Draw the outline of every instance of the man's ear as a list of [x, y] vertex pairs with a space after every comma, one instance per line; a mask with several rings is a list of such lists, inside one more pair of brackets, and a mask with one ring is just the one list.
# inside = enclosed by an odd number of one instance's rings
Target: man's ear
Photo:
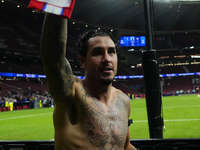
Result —
[[78, 58], [81, 65], [84, 70], [85, 68], [85, 58], [83, 56], [79, 55]]

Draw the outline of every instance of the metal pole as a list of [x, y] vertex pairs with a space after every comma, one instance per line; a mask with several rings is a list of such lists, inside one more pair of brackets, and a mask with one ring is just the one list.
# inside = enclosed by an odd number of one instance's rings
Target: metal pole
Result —
[[151, 6], [150, 1], [152, 0], [143, 0], [144, 4], [144, 8], [146, 25], [146, 36], [147, 50], [143, 51], [142, 52], [142, 58], [143, 62], [142, 63], [144, 75], [145, 92], [146, 96], [146, 105], [147, 107], [148, 121], [150, 138], [163, 138], [163, 120], [161, 114], [162, 101], [161, 98], [161, 90], [159, 74], [158, 63], [156, 59], [156, 50], [153, 49], [153, 37], [152, 33], [151, 16], [152, 15], [150, 11], [152, 9]]
[[146, 41], [147, 49], [149, 50], [153, 49], [153, 45], [152, 42], [153, 44], [152, 33], [152, 26], [151, 17], [152, 15], [150, 11], [151, 10], [150, 3], [151, 0], [143, 0], [144, 4], [145, 21], [146, 33]]

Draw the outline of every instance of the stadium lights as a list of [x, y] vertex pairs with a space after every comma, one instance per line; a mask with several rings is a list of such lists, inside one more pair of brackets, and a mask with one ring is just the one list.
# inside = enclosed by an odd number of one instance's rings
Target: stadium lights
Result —
[[[24, 74], [14, 73], [10, 73], [0, 72], [0, 76], [8, 77], [12, 77], [16, 79], [17, 76], [17, 78], [21, 77], [26, 78], [28, 80], [30, 78], [39, 78], [37, 79], [41, 78], [39, 79], [43, 78], [47, 78], [46, 77], [45, 75], [31, 74]], [[170, 77], [185, 76], [193, 76], [200, 75], [200, 72], [193, 72], [189, 73], [180, 73], [164, 74], [160, 74], [160, 77]], [[130, 76], [115, 76], [114, 79], [132, 79], [141, 78], [139, 79], [143, 78], [143, 75], [134, 75]], [[84, 79], [84, 76], [77, 76], [78, 78], [83, 79]], [[6, 80], [13, 80], [10, 78], [6, 78]], [[175, 64], [178, 65], [180, 64]], [[184, 64], [183, 62], [182, 64]]]
[[176, 2], [200, 2], [200, 0], [171, 0], [169, 1]]
[[135, 66], [131, 66], [131, 68], [135, 68]]
[[194, 46], [191, 46], [190, 49], [194, 49]]
[[129, 49], [126, 51], [134, 51], [134, 49]]
[[156, 2], [200, 2], [200, 0], [153, 0]]
[[154, 2], [163, 3], [182, 3], [187, 4], [187, 3], [191, 4], [200, 3], [200, 0], [154, 0]]
[[[192, 59], [193, 58], [200, 58], [200, 56], [198, 55], [190, 55]], [[194, 60], [194, 62], [195, 62], [195, 61]]]

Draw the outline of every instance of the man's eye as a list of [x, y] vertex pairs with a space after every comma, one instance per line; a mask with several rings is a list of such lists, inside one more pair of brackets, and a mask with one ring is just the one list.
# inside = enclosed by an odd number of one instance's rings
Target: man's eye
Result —
[[115, 54], [115, 50], [109, 50], [108, 53], [111, 54]]
[[95, 50], [93, 54], [96, 55], [101, 55], [101, 50]]

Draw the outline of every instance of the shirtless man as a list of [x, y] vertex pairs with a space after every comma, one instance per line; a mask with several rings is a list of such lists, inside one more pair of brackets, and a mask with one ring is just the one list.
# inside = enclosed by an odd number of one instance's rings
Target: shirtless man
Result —
[[58, 150], [136, 150], [135, 147], [130, 144], [130, 137], [128, 125], [128, 121], [131, 109], [130, 100], [124, 93], [112, 86], [112, 81], [117, 71], [117, 49], [116, 45], [109, 35], [101, 32], [97, 30], [86, 33], [84, 37], [77, 45], [79, 53], [79, 60], [85, 72], [85, 78], [81, 80], [73, 75], [70, 65], [65, 56], [66, 52], [67, 28], [67, 20], [51, 14], [46, 14], [43, 29], [41, 44], [41, 51], [47, 79], [50, 92], [55, 101], [55, 107], [53, 116], [55, 132], [55, 149]]

